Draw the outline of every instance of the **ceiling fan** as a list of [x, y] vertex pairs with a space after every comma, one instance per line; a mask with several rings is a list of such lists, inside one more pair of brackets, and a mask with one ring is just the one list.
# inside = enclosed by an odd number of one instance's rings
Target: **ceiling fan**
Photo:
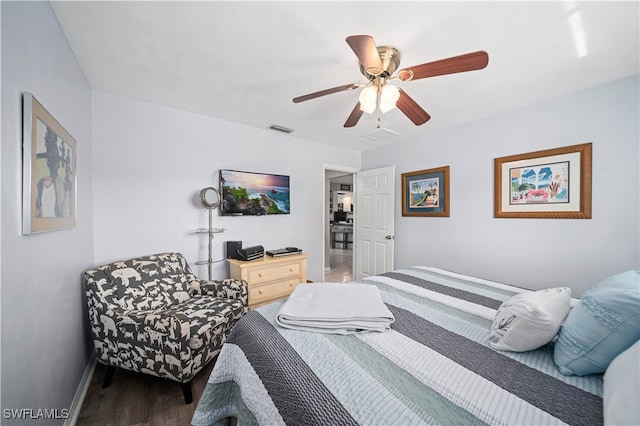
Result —
[[396, 48], [389, 46], [377, 46], [370, 35], [355, 35], [346, 37], [346, 41], [359, 59], [361, 73], [369, 80], [367, 84], [348, 84], [312, 93], [294, 98], [292, 102], [297, 103], [327, 95], [366, 86], [361, 92], [358, 102], [345, 122], [344, 127], [351, 127], [355, 126], [364, 112], [371, 113], [378, 109], [383, 113], [395, 107], [399, 109], [416, 125], [422, 125], [432, 117], [421, 107], [404, 90], [386, 83], [390, 80], [410, 81], [430, 77], [484, 69], [488, 63], [488, 54], [484, 51], [479, 51], [426, 63], [419, 65], [401, 69], [394, 75], [400, 64], [400, 53]]

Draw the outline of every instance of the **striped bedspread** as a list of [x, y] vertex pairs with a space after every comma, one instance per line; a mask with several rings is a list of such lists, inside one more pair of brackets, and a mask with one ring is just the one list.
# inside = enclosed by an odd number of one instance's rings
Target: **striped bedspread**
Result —
[[412, 267], [356, 281], [376, 285], [384, 301], [396, 319], [389, 332], [342, 336], [285, 329], [276, 325], [275, 318], [283, 302], [274, 302], [249, 313], [234, 327], [218, 358], [192, 420], [193, 425], [225, 424], [228, 417], [237, 417], [239, 425], [450, 425], [548, 425], [563, 424], [586, 425], [602, 424], [602, 374], [581, 377], [561, 375], [554, 363], [550, 345], [525, 353], [500, 352], [489, 348], [488, 337], [493, 317], [500, 303], [523, 289], [428, 267]]

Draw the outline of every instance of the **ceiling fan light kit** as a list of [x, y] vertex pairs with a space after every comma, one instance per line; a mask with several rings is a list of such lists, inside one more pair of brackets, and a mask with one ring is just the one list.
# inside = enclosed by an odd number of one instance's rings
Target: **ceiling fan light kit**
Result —
[[380, 90], [380, 100], [379, 107], [381, 112], [385, 113], [396, 107], [396, 103], [399, 99], [400, 95], [399, 89], [395, 86], [385, 84]]
[[377, 104], [378, 92], [377, 87], [371, 86], [367, 86], [361, 91], [359, 96], [360, 108], [363, 111], [370, 114], [374, 112], [376, 108]]
[[[396, 48], [389, 46], [376, 46], [372, 37], [368, 35], [353, 35], [346, 38], [347, 43], [358, 57], [360, 65], [360, 72], [370, 81], [359, 95], [358, 102], [345, 122], [344, 127], [351, 127], [355, 126], [364, 112], [371, 114], [378, 108], [382, 114], [396, 107], [402, 111], [415, 125], [421, 125], [430, 119], [430, 115], [400, 88], [387, 84], [387, 80], [398, 79], [404, 82], [430, 77], [484, 69], [488, 64], [488, 54], [484, 51], [479, 51], [401, 69], [394, 75], [400, 64], [400, 53]], [[293, 98], [294, 104], [330, 94], [353, 89], [362, 85], [354, 83]]]
[[379, 107], [381, 113], [385, 113], [396, 107], [396, 103], [400, 96], [399, 89], [395, 86], [384, 84], [376, 84], [365, 87], [361, 92], [359, 97], [360, 109], [365, 112], [371, 114]]

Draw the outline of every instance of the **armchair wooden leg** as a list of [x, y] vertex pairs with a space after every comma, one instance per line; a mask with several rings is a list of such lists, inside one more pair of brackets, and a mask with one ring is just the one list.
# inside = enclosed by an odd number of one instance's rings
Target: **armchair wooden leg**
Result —
[[192, 403], [193, 401], [192, 392], [191, 381], [184, 383], [182, 383], [182, 387], [184, 396], [185, 402], [187, 405]]
[[107, 366], [107, 369], [104, 378], [102, 386], [102, 388], [106, 388], [109, 387], [112, 381], [115, 370], [116, 367], [112, 366]]

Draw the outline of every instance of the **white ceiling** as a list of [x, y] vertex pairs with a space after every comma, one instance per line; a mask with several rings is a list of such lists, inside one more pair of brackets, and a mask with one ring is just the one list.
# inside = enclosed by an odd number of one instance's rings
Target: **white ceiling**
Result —
[[[215, 117], [263, 129], [275, 124], [293, 129], [291, 136], [361, 150], [418, 138], [427, 140], [432, 131], [516, 108], [639, 73], [639, 2], [575, 2], [571, 1], [501, 2], [380, 2], [306, 2], [235, 2], [229, 1], [169, 2], [53, 1], [52, 6], [92, 89]], [[431, 121], [416, 127], [397, 108], [382, 116], [382, 127], [401, 134], [376, 143], [362, 136], [376, 131], [376, 115], [364, 115], [353, 129], [342, 126], [357, 102], [359, 89], [333, 94], [294, 105], [293, 97], [350, 83], [366, 83], [352, 49], [345, 42], [346, 35], [370, 34], [378, 45], [393, 45], [402, 53], [401, 68], [484, 49], [489, 54], [489, 65], [482, 70], [406, 82], [394, 81], [431, 115]], [[587, 56], [578, 57], [575, 35], [571, 22], [581, 20]]]

